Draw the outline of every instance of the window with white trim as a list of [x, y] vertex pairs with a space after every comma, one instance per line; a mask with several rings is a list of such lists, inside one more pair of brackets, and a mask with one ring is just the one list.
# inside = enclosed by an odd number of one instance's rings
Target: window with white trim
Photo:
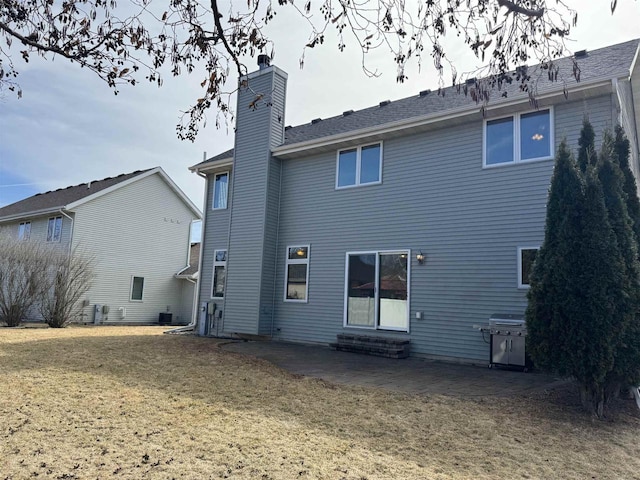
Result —
[[378, 143], [370, 145], [362, 146], [338, 151], [337, 157], [336, 178], [336, 189], [363, 185], [377, 184], [381, 183], [382, 167], [382, 143]]
[[31, 222], [22, 222], [19, 224], [18, 233], [18, 240], [29, 240], [30, 236], [31, 226]]
[[56, 217], [52, 217], [48, 219], [47, 234], [47, 242], [60, 242], [61, 238], [62, 224], [62, 216], [58, 216]]
[[291, 302], [308, 302], [308, 296], [309, 259], [309, 245], [287, 246], [287, 254], [285, 272], [285, 295], [284, 300]]
[[212, 206], [213, 209], [226, 209], [227, 207], [228, 196], [229, 174], [228, 172], [221, 173], [215, 174], [214, 179], [213, 197]]
[[144, 281], [144, 277], [133, 276], [131, 284], [131, 290], [130, 301], [142, 301], [143, 299]]
[[213, 276], [211, 297], [222, 298], [224, 297], [226, 277], [227, 254], [227, 250], [214, 250], [214, 257]]
[[489, 167], [531, 161], [549, 159], [553, 158], [553, 121], [551, 108], [532, 112], [515, 114], [507, 117], [485, 121], [484, 129], [483, 167]]
[[530, 288], [530, 276], [532, 272], [534, 262], [538, 253], [539, 247], [518, 247], [517, 261], [518, 263], [518, 288]]

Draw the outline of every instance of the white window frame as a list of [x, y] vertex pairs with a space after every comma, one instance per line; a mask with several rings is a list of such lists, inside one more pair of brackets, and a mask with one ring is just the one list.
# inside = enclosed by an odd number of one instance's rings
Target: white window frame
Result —
[[522, 266], [522, 252], [525, 250], [535, 250], [539, 251], [540, 245], [535, 246], [521, 246], [517, 247], [517, 283], [518, 289], [529, 289], [531, 284], [522, 284], [522, 274], [523, 273]]
[[[382, 184], [383, 157], [384, 159], [383, 150], [383, 142], [374, 142], [368, 144], [360, 145], [356, 147], [351, 147], [338, 150], [336, 160], [335, 183], [335, 189], [338, 190], [365, 186]], [[361, 153], [363, 148], [370, 147], [375, 145], [379, 146], [380, 152], [379, 171], [378, 173], [379, 177], [378, 181], [363, 183], [360, 182], [361, 168]], [[356, 149], [356, 179], [354, 184], [341, 186], [338, 185], [339, 177], [340, 155], [343, 152]]]
[[[514, 113], [515, 114], [501, 116], [493, 118], [485, 119], [483, 123], [483, 169], [502, 167], [518, 164], [549, 160], [555, 158], [555, 143], [554, 134], [555, 130], [554, 123], [554, 111], [553, 106], [543, 108]], [[523, 115], [545, 111], [549, 111], [549, 127], [550, 131], [549, 146], [549, 156], [539, 157], [527, 159], [521, 159], [521, 135], [520, 120]], [[488, 123], [493, 121], [506, 119], [513, 118], [513, 138], [514, 148], [512, 161], [488, 165], [487, 163], [487, 127]]]
[[[310, 253], [310, 244], [292, 244], [286, 246], [285, 257], [284, 289], [283, 296], [283, 301], [290, 303], [308, 303], [309, 299], [309, 287]], [[305, 299], [291, 299], [287, 298], [288, 286], [288, 278], [289, 266], [295, 264], [306, 264], [305, 295]], [[289, 248], [307, 248], [307, 257], [303, 259], [289, 259]]]
[[[47, 224], [47, 236], [46, 241], [50, 243], [57, 243], [61, 242], [62, 234], [63, 223], [62, 216], [56, 216], [54, 217], [49, 217]], [[60, 223], [60, 233], [58, 238], [55, 237], [56, 223], [59, 219]], [[49, 237], [49, 223], [53, 220], [53, 227], [51, 240]]]
[[[346, 252], [345, 257], [344, 290], [343, 317], [343, 328], [356, 329], [361, 329], [371, 331], [393, 331], [397, 332], [410, 333], [411, 307], [411, 257], [411, 249], [402, 249], [390, 250], [378, 250], [352, 251]], [[406, 328], [379, 328], [379, 280], [380, 254], [407, 254], [407, 309]], [[349, 255], [376, 255], [375, 270], [376, 274], [375, 283], [375, 302], [374, 325], [373, 327], [354, 325], [347, 324], [348, 318], [348, 291]]]
[[[131, 277], [129, 302], [135, 302], [142, 303], [144, 298], [145, 277], [144, 276], [136, 275], [132, 275]], [[141, 298], [139, 299], [134, 299], [133, 296], [133, 290], [135, 278], [141, 278], [142, 280], [142, 287]]]
[[[219, 172], [214, 174], [213, 187], [212, 206], [212, 210], [224, 210], [228, 208], [229, 193], [230, 185], [230, 171], [225, 171], [223, 172]], [[217, 178], [224, 175], [228, 176], [227, 177], [227, 189], [225, 201], [225, 207], [215, 207], [216, 191], [216, 182]]]
[[[228, 253], [228, 249], [215, 249], [214, 252], [214, 261], [212, 271], [212, 276], [211, 295], [210, 299], [223, 299], [226, 292], [226, 283], [227, 267]], [[215, 280], [215, 273], [216, 267], [223, 267], [225, 275], [225, 281], [223, 295], [221, 296], [214, 296]], [[217, 261], [216, 259], [219, 252], [225, 252], [225, 261]]]
[[23, 222], [20, 222], [18, 229], [18, 240], [28, 241], [30, 239], [31, 225], [31, 221], [27, 221]]

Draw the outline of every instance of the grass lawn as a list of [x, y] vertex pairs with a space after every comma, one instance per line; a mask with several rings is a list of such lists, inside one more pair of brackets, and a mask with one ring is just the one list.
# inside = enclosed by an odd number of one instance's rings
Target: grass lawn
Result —
[[0, 480], [35, 478], [68, 479], [170, 479], [174, 478], [331, 479], [640, 479], [640, 417], [626, 401], [612, 422], [595, 421], [581, 413], [570, 392], [542, 398], [469, 399], [440, 396], [416, 396], [371, 389], [337, 386], [318, 380], [291, 375], [267, 363], [221, 350], [215, 340], [186, 336], [163, 335], [160, 327], [76, 327], [61, 329], [0, 329]]

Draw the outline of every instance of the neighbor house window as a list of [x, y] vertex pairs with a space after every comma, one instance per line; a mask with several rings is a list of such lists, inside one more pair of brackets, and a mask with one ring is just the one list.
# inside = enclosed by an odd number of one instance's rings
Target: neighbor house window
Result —
[[30, 236], [31, 226], [31, 222], [22, 222], [19, 224], [18, 235], [18, 239], [21, 240], [29, 240]]
[[488, 167], [535, 160], [551, 159], [553, 154], [553, 125], [551, 108], [533, 112], [515, 115], [485, 122], [484, 137], [484, 166]]
[[213, 209], [226, 209], [227, 207], [228, 193], [229, 175], [228, 171], [224, 173], [215, 174], [214, 181], [213, 204]]
[[363, 185], [381, 183], [382, 163], [382, 144], [381, 143], [338, 151], [336, 182], [336, 188], [340, 188]]
[[132, 278], [131, 291], [131, 295], [130, 299], [133, 301], [142, 301], [143, 297], [144, 281], [144, 277], [140, 277], [134, 276]]
[[47, 242], [60, 242], [61, 238], [62, 224], [62, 216], [53, 217], [48, 219], [47, 236]]
[[351, 327], [403, 331], [409, 331], [409, 264], [410, 252], [405, 250], [398, 251], [376, 251], [347, 253], [345, 271], [345, 300], [344, 327]]
[[287, 246], [287, 254], [285, 276], [285, 301], [296, 302], [307, 302], [308, 294], [309, 258], [309, 245]]
[[530, 278], [532, 271], [534, 262], [539, 248], [537, 247], [518, 247], [518, 288], [529, 288], [530, 284]]
[[214, 253], [213, 281], [212, 286], [212, 297], [224, 297], [226, 274], [227, 254], [227, 250], [215, 250]]

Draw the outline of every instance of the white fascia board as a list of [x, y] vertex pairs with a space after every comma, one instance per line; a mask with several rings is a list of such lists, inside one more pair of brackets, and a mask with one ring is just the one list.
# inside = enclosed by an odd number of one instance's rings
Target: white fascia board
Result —
[[0, 218], [0, 223], [5, 223], [12, 222], [24, 219], [28, 219], [37, 217], [44, 216], [55, 213], [59, 213], [61, 209], [66, 209], [64, 205], [59, 206], [47, 208], [45, 209], [22, 213], [7, 216]]
[[[467, 116], [479, 113], [480, 109], [479, 105], [472, 105], [421, 116], [408, 118], [385, 124], [353, 131], [332, 135], [288, 145], [276, 147], [271, 151], [275, 157], [286, 157], [296, 153], [332, 145], [339, 142], [353, 141], [374, 135], [381, 136], [389, 133]], [[566, 89], [568, 95], [575, 93], [600, 87], [606, 87], [611, 88], [612, 77], [602, 77], [581, 84], [573, 88]], [[490, 103], [484, 110], [488, 111], [520, 104], [529, 103], [529, 95], [518, 95], [518, 97]], [[539, 100], [543, 100], [564, 95], [564, 91], [556, 88], [550, 88], [535, 96]]]
[[213, 161], [199, 164], [189, 167], [189, 171], [196, 173], [206, 173], [215, 169], [223, 167], [229, 167], [233, 165], [233, 157], [229, 157]]

